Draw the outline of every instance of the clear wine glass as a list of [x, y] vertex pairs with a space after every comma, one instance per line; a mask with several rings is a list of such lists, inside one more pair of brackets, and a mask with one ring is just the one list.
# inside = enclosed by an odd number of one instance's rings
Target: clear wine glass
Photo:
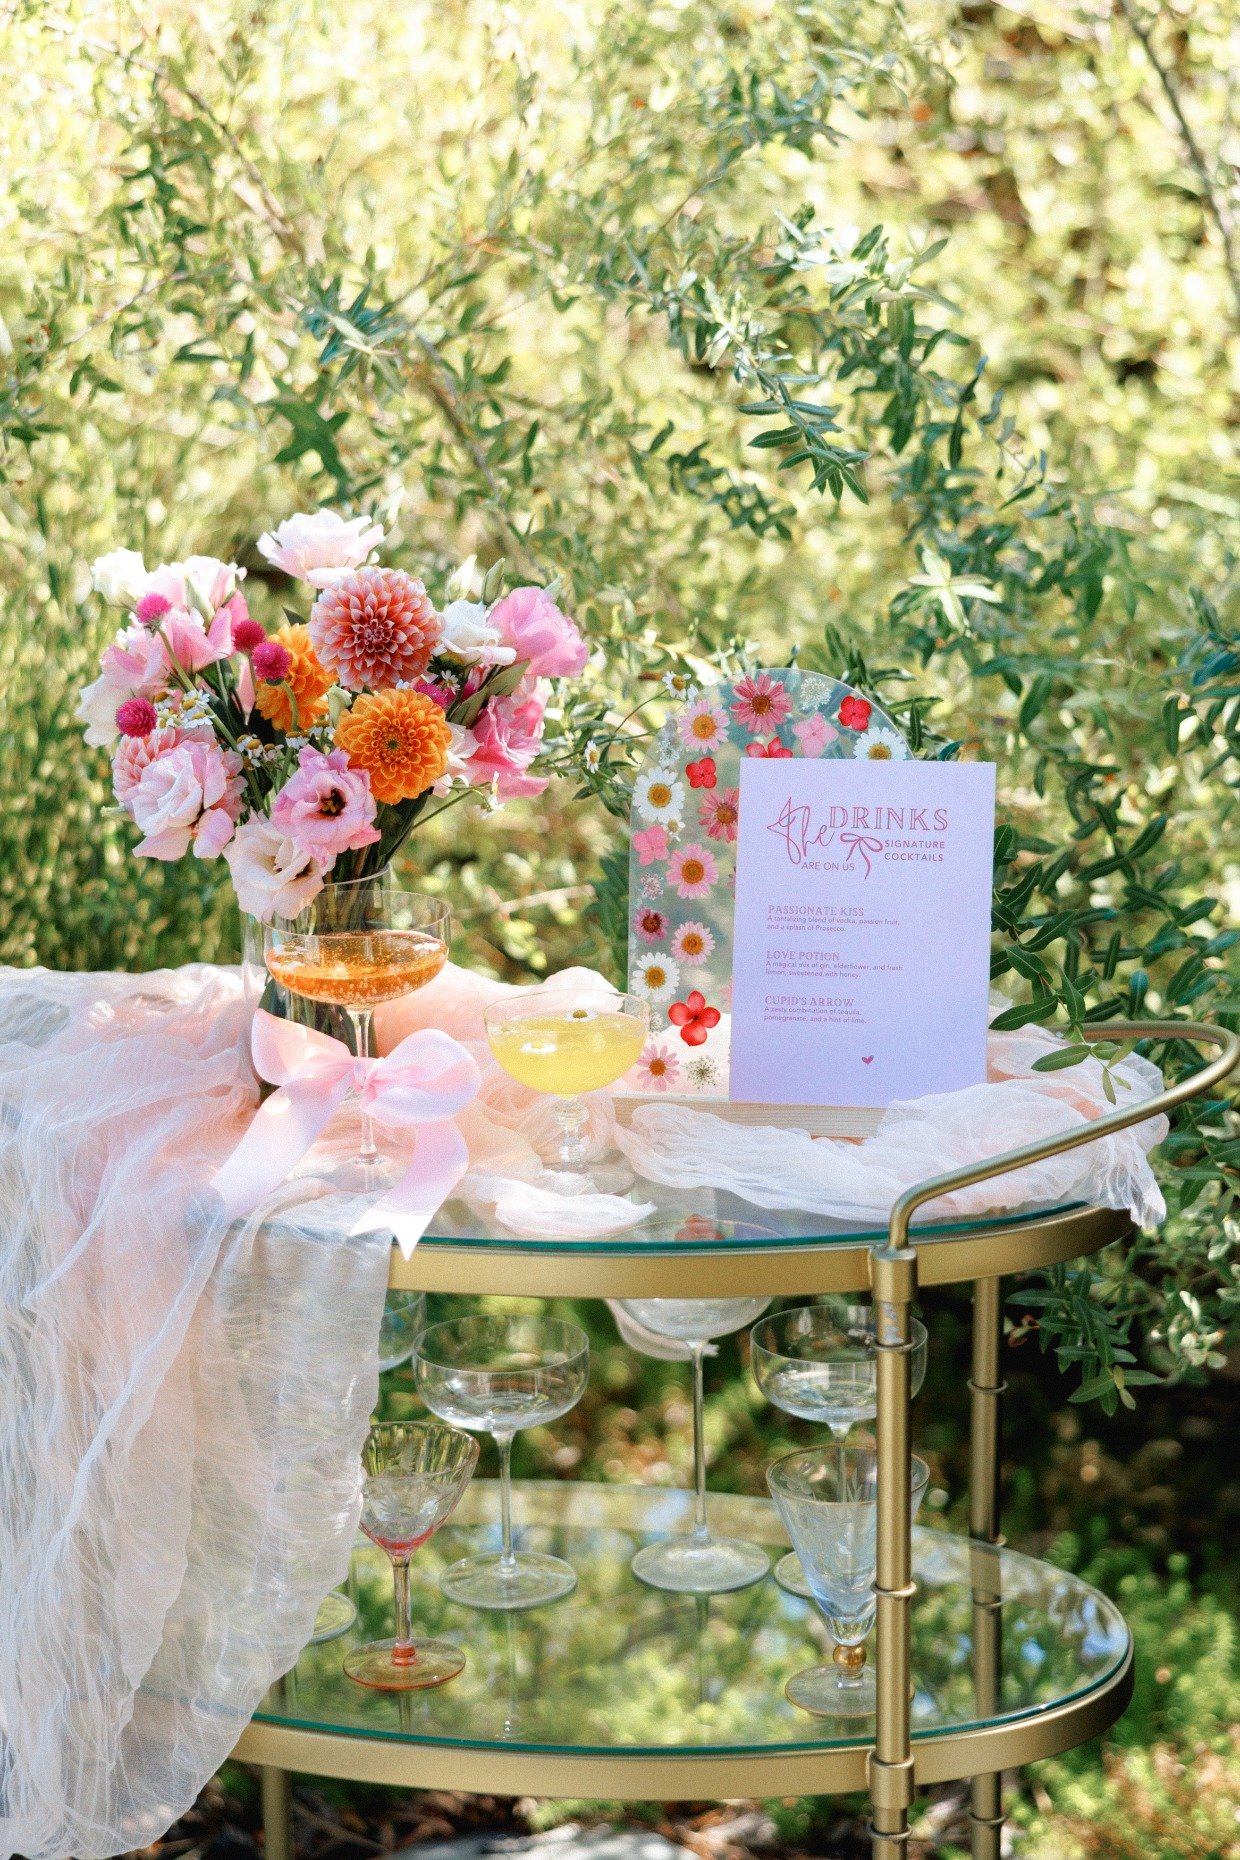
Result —
[[484, 1021], [492, 1053], [504, 1070], [521, 1084], [556, 1096], [560, 1143], [555, 1168], [580, 1189], [616, 1193], [632, 1185], [633, 1172], [624, 1165], [587, 1166], [587, 1150], [583, 1134], [589, 1116], [581, 1096], [611, 1085], [638, 1061], [647, 1036], [650, 1012], [646, 1003], [631, 994], [583, 995], [553, 982], [540, 987], [509, 992], [485, 1010]]
[[[751, 1369], [758, 1386], [771, 1404], [792, 1415], [826, 1424], [841, 1442], [856, 1423], [874, 1419], [877, 1411], [877, 1349], [872, 1306], [831, 1300], [768, 1315], [751, 1332]], [[928, 1341], [925, 1326], [916, 1319], [911, 1320], [910, 1378], [913, 1397], [920, 1391], [926, 1371]], [[786, 1591], [808, 1599], [812, 1594], [794, 1550], [776, 1563], [775, 1579]]]
[[[447, 961], [451, 914], [443, 899], [398, 888], [387, 871], [366, 878], [327, 883], [295, 919], [275, 918], [266, 930], [264, 952], [267, 969], [278, 984], [300, 999], [340, 1007], [349, 1018], [357, 1057], [371, 1057], [373, 1009], [417, 990], [438, 976]], [[360, 1149], [351, 1161], [326, 1174], [333, 1185], [351, 1192], [372, 1192], [392, 1184], [406, 1164], [379, 1154], [371, 1111], [362, 1104]]]
[[393, 1639], [365, 1644], [345, 1657], [344, 1672], [359, 1683], [381, 1690], [408, 1691], [440, 1685], [457, 1676], [467, 1659], [459, 1647], [444, 1641], [413, 1637], [409, 1577], [410, 1557], [451, 1515], [470, 1480], [479, 1457], [478, 1443], [467, 1434], [436, 1422], [386, 1422], [372, 1425], [363, 1449], [364, 1485], [361, 1529], [386, 1551], [393, 1565], [396, 1629]]
[[691, 1533], [643, 1546], [631, 1562], [634, 1575], [651, 1586], [678, 1593], [712, 1594], [744, 1588], [766, 1576], [770, 1566], [766, 1552], [752, 1543], [714, 1537], [707, 1520], [705, 1450], [703, 1419], [703, 1360], [708, 1341], [750, 1325], [769, 1305], [768, 1297], [709, 1300], [625, 1299], [619, 1303], [634, 1322], [657, 1335], [687, 1344], [692, 1365], [695, 1489], [694, 1523]]
[[[865, 1716], [875, 1711], [876, 1693], [873, 1671], [867, 1666], [865, 1643], [876, 1615], [878, 1453], [873, 1449], [834, 1443], [784, 1456], [768, 1468], [767, 1479], [772, 1496], [807, 1576], [810, 1596], [836, 1640], [832, 1666], [816, 1666], [793, 1675], [784, 1689], [790, 1702], [821, 1716]], [[912, 1459], [911, 1514], [915, 1519], [929, 1480], [929, 1466], [918, 1457]]]
[[411, 1358], [417, 1336], [425, 1328], [426, 1306], [425, 1293], [410, 1291], [389, 1291], [386, 1295], [378, 1342], [379, 1370], [385, 1373]]
[[499, 1450], [502, 1545], [500, 1552], [472, 1555], [453, 1564], [440, 1579], [447, 1597], [475, 1608], [491, 1610], [525, 1609], [563, 1598], [576, 1587], [576, 1573], [563, 1558], [514, 1549], [511, 1509], [511, 1444], [517, 1430], [556, 1421], [573, 1408], [586, 1388], [590, 1346], [585, 1332], [573, 1322], [540, 1317], [478, 1315], [434, 1324], [419, 1335], [413, 1352], [417, 1387], [429, 1410], [460, 1427], [492, 1434]]

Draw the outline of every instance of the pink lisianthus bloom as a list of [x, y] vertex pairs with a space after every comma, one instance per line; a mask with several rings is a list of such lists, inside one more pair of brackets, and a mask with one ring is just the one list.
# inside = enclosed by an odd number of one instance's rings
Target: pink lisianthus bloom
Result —
[[373, 844], [382, 837], [374, 825], [376, 805], [367, 772], [352, 768], [345, 750], [335, 750], [327, 755], [309, 746], [300, 751], [298, 769], [276, 796], [271, 809], [271, 824], [324, 869], [329, 871], [340, 853]]
[[262, 816], [254, 816], [239, 827], [224, 853], [241, 910], [267, 923], [273, 916], [296, 917], [323, 887], [323, 869], [305, 850]]
[[363, 516], [345, 520], [335, 511], [323, 509], [316, 512], [295, 514], [280, 524], [275, 531], [262, 534], [257, 547], [267, 561], [289, 575], [322, 590], [348, 572], [362, 566], [385, 539], [384, 527]]
[[519, 705], [510, 698], [500, 698], [487, 705], [473, 725], [476, 746], [466, 765], [470, 783], [495, 782], [497, 796], [502, 801], [541, 794], [548, 785], [548, 778], [528, 775], [527, 770], [539, 752], [543, 733], [543, 704], [535, 697]]
[[527, 661], [530, 674], [536, 677], [576, 676], [583, 670], [589, 655], [588, 645], [573, 621], [567, 617], [541, 587], [525, 586], [514, 590], [497, 603], [488, 616], [489, 623], [514, 650], [517, 659]]
[[638, 854], [639, 864], [644, 867], [667, 859], [669, 849], [666, 829], [660, 825], [639, 830], [632, 835], [631, 845]]
[[129, 799], [129, 811], [145, 836], [135, 849], [137, 855], [169, 861], [181, 858], [192, 845], [196, 858], [217, 858], [232, 837], [244, 800], [240, 758], [204, 737], [193, 736], [154, 757], [143, 770]]

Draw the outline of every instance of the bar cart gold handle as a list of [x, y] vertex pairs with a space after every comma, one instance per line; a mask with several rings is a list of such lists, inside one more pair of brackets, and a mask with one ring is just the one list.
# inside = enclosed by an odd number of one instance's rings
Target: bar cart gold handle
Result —
[[[910, 1724], [912, 1579], [910, 1495], [911, 1469], [909, 1349], [911, 1305], [917, 1290], [917, 1249], [908, 1232], [914, 1212], [932, 1200], [1069, 1151], [1165, 1113], [1227, 1079], [1240, 1061], [1240, 1035], [1217, 1025], [1164, 1021], [1110, 1021], [1084, 1029], [1087, 1040], [1180, 1040], [1218, 1047], [1218, 1055], [1201, 1069], [1150, 1097], [1062, 1133], [914, 1185], [893, 1204], [886, 1244], [872, 1251], [870, 1272], [878, 1343], [877, 1434], [879, 1452], [876, 1659], [877, 1704], [875, 1742], [870, 1761], [872, 1860], [905, 1860], [915, 1777]], [[970, 1530], [980, 1545], [998, 1543], [998, 1445], [1000, 1283], [996, 1277], [975, 1283]], [[998, 1775], [974, 1778], [971, 1816], [974, 1860], [998, 1860], [1002, 1818]], [[998, 1598], [983, 1587], [975, 1587], [975, 1620], [992, 1639], [998, 1628]], [[997, 1646], [983, 1649], [987, 1682], [997, 1684]]]

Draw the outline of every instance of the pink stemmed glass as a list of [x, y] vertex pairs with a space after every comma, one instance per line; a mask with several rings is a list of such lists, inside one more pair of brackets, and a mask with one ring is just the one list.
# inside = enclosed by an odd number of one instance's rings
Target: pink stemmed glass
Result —
[[457, 1676], [467, 1662], [462, 1649], [446, 1641], [413, 1637], [409, 1573], [411, 1555], [450, 1517], [471, 1478], [480, 1450], [473, 1437], [444, 1423], [389, 1423], [373, 1424], [363, 1448], [364, 1490], [361, 1527], [390, 1557], [394, 1575], [396, 1632], [392, 1639], [369, 1643], [350, 1653], [343, 1663], [347, 1676], [362, 1684], [382, 1690], [405, 1691], [438, 1686]]

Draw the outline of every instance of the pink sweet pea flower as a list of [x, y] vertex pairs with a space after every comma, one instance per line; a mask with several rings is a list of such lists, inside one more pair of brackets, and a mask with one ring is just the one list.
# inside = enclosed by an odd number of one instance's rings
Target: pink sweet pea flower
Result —
[[514, 650], [517, 659], [528, 662], [529, 673], [536, 677], [577, 676], [583, 670], [589, 655], [588, 645], [573, 621], [567, 617], [541, 587], [525, 586], [514, 590], [498, 602], [488, 616], [489, 623]]
[[130, 812], [145, 836], [135, 850], [137, 855], [169, 861], [182, 857], [192, 844], [196, 858], [216, 858], [230, 841], [243, 804], [240, 758], [207, 739], [194, 736], [155, 756], [144, 769], [129, 799]]
[[465, 765], [470, 783], [495, 782], [497, 796], [502, 801], [541, 794], [548, 785], [548, 778], [531, 776], [526, 772], [540, 750], [543, 731], [543, 705], [535, 697], [520, 705], [510, 698], [499, 698], [486, 706], [472, 727], [477, 746]]
[[170, 659], [186, 671], [195, 673], [209, 665], [230, 656], [233, 651], [231, 602], [218, 609], [207, 628], [197, 615], [185, 609], [173, 609], [160, 622], [159, 634], [165, 642]]
[[134, 624], [118, 633], [114, 641], [103, 653], [100, 662], [102, 676], [109, 684], [130, 695], [151, 697], [161, 691], [168, 682], [167, 658], [159, 638], [142, 625]]
[[668, 842], [666, 830], [662, 825], [642, 829], [632, 834], [631, 845], [638, 854], [640, 865], [644, 867], [663, 861], [668, 857]]
[[298, 769], [276, 796], [271, 809], [271, 824], [316, 862], [322, 871], [331, 870], [339, 853], [377, 843], [381, 836], [374, 825], [377, 803], [371, 791], [369, 773], [353, 768], [344, 749], [326, 755], [308, 745], [300, 751]]

